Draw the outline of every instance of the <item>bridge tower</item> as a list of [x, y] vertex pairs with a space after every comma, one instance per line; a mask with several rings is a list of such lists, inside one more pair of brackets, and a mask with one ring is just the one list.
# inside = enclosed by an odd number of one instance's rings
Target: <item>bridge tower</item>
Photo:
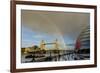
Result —
[[40, 49], [42, 50], [46, 49], [45, 46], [45, 41], [43, 39], [40, 44]]
[[54, 49], [58, 49], [57, 50], [59, 49], [59, 44], [57, 38], [54, 43]]

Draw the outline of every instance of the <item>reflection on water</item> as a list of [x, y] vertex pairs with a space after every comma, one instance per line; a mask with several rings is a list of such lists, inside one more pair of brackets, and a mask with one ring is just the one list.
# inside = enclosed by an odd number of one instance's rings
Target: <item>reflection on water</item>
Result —
[[21, 63], [25, 63], [29, 62], [27, 63], [32, 62], [44, 62], [57, 61], [66, 61], [79, 60], [88, 60], [90, 58], [90, 54], [85, 54], [87, 53], [83, 54], [80, 54], [73, 51], [75, 50], [56, 50], [58, 51], [51, 50], [47, 50], [49, 51], [41, 52], [43, 51], [39, 52], [30, 52], [26, 54], [24, 53], [22, 53], [21, 59]]

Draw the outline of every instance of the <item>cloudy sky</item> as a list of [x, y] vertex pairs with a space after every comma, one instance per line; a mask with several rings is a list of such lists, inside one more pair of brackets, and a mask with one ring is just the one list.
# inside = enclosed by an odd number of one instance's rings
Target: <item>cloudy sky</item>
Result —
[[21, 12], [21, 16], [22, 32], [22, 47], [29, 47], [33, 45], [38, 45], [39, 47], [39, 45], [41, 41], [41, 40], [45, 40], [46, 43], [50, 42], [50, 43], [55, 41], [57, 38], [59, 42], [62, 47], [63, 47], [67, 44], [74, 44], [77, 38], [82, 30], [83, 29], [88, 25], [90, 24], [89, 21], [90, 23], [89, 15], [90, 17], [89, 13], [80, 13], [64, 12], [53, 12], [47, 11], [49, 12], [45, 11], [36, 11], [26, 10], [22, 10]]

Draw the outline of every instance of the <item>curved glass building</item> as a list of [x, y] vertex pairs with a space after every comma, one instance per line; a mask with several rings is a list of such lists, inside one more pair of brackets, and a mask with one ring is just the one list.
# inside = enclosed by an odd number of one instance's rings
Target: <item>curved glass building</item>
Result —
[[78, 43], [75, 43], [79, 45], [79, 48], [75, 48], [78, 49], [78, 54], [79, 54], [83, 57], [87, 59], [91, 58], [90, 57], [90, 26], [88, 26], [84, 29], [83, 29], [79, 36], [77, 41], [76, 42], [78, 41]]

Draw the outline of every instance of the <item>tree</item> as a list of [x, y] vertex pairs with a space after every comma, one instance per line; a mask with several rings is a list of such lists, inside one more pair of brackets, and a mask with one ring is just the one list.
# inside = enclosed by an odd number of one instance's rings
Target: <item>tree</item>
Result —
[[34, 45], [33, 48], [35, 50], [40, 48], [36, 45]]

